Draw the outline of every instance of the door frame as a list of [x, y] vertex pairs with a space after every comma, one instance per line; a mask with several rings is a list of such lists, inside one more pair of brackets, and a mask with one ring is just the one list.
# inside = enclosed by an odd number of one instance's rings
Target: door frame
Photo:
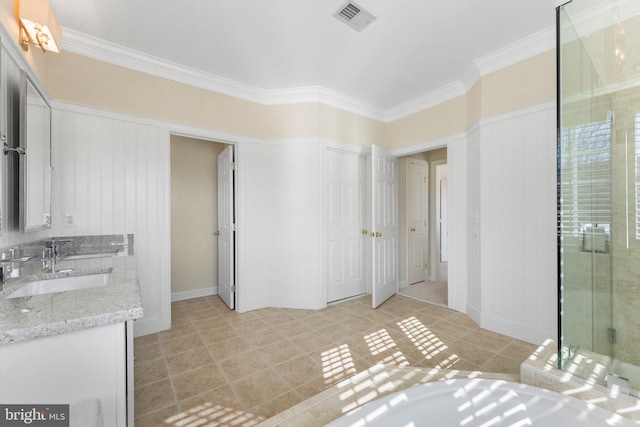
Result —
[[[247, 295], [243, 295], [241, 283], [242, 279], [242, 272], [240, 266], [244, 257], [244, 235], [241, 228], [244, 223], [244, 177], [242, 165], [243, 144], [261, 142], [258, 139], [240, 136], [223, 132], [186, 125], [171, 123], [163, 123], [163, 130], [166, 134], [168, 139], [173, 135], [230, 145], [234, 145], [235, 178], [234, 195], [235, 225], [236, 223], [234, 252], [235, 262], [234, 272], [236, 289], [235, 300], [235, 312], [243, 312]], [[167, 293], [169, 300], [171, 299], [171, 284], [169, 279]], [[168, 259], [171, 260], [171, 246], [169, 235], [168, 253]], [[170, 185], [167, 186], [168, 199], [170, 207]], [[171, 224], [170, 208], [168, 215], [168, 224]], [[171, 179], [169, 169], [168, 173], [168, 185]], [[168, 316], [170, 320], [170, 302]], [[168, 268], [170, 278], [170, 262]]]
[[467, 145], [467, 132], [462, 132], [452, 135], [392, 150], [390, 151], [398, 157], [405, 156], [441, 148], [447, 148], [447, 161], [449, 172], [449, 209], [448, 213], [449, 219], [449, 255], [448, 304], [449, 308], [465, 313], [468, 312], [467, 294], [468, 272], [467, 249], [468, 245], [467, 238], [467, 232], [469, 220], [467, 209], [468, 178], [467, 169], [469, 151]]
[[438, 220], [440, 216], [438, 212], [440, 205], [438, 197], [440, 193], [438, 186], [437, 176], [438, 166], [448, 165], [448, 159], [430, 161], [432, 167], [430, 169], [430, 180], [433, 184], [433, 208], [428, 220], [429, 226], [433, 233], [430, 233], [428, 245], [429, 245], [429, 262], [428, 279], [431, 281], [437, 281], [439, 276], [440, 264], [440, 244], [439, 246], [440, 226]]

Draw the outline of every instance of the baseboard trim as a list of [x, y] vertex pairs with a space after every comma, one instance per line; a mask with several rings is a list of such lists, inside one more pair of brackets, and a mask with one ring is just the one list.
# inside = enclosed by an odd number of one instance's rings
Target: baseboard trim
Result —
[[217, 285], [212, 287], [204, 288], [186, 291], [176, 292], [171, 294], [171, 301], [173, 302], [191, 299], [206, 296], [217, 295]]

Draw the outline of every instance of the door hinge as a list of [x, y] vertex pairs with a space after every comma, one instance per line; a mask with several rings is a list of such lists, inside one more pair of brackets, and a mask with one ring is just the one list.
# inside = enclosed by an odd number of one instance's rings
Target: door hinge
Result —
[[615, 328], [608, 328], [607, 330], [607, 334], [608, 342], [612, 344], [616, 343], [617, 341], [617, 332]]
[[428, 268], [428, 263], [426, 262], [423, 263], [423, 268], [426, 269]]
[[426, 176], [422, 178], [424, 178], [424, 183], [426, 184], [427, 183], [427, 179]]
[[234, 223], [230, 225], [230, 230], [232, 231], [236, 231], [236, 227], [235, 223]]
[[612, 126], [615, 125], [615, 112], [613, 111], [608, 111], [607, 114], [607, 118]]
[[236, 292], [236, 285], [231, 285], [230, 288], [230, 292]]
[[230, 168], [231, 170], [235, 170], [236, 168], [236, 163], [234, 162], [230, 162]]

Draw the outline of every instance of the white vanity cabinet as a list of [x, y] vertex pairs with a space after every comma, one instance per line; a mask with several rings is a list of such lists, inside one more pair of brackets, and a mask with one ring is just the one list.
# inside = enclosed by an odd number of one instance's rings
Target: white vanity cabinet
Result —
[[76, 404], [88, 399], [98, 399], [101, 404], [104, 426], [133, 426], [133, 338], [132, 321], [112, 324], [0, 346], [0, 402], [4, 404]]

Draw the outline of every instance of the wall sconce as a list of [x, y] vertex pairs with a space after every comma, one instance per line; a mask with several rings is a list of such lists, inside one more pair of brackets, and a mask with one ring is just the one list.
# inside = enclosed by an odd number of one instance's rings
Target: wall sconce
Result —
[[59, 52], [58, 42], [61, 38], [61, 33], [59, 25], [48, 0], [19, 0], [18, 12], [21, 30], [20, 42], [24, 50], [28, 50], [29, 44], [33, 44], [39, 46], [44, 51]]

